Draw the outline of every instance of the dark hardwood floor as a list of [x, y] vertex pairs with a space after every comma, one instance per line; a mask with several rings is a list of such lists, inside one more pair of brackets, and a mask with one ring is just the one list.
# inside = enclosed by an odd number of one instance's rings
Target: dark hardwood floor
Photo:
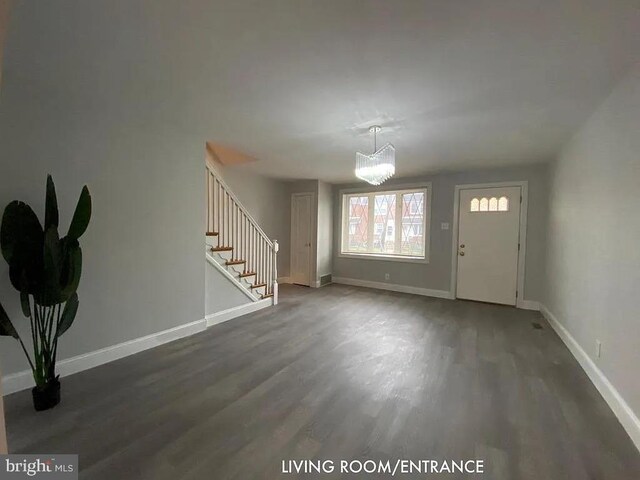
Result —
[[[82, 479], [268, 479], [297, 477], [281, 473], [282, 459], [386, 459], [437, 460], [484, 459], [486, 474], [477, 478], [502, 479], [637, 480], [640, 476], [640, 456], [618, 421], [559, 338], [538, 313], [485, 304], [437, 299], [332, 284], [322, 289], [282, 286], [280, 305], [213, 327], [206, 332], [63, 379], [63, 402], [50, 412], [34, 413], [28, 390], [6, 397], [7, 424], [10, 448], [15, 453], [79, 453]], [[396, 478], [476, 478], [467, 475], [404, 475]], [[388, 475], [350, 474], [344, 478], [392, 478]], [[340, 478], [336, 475], [301, 475], [297, 478]], [[536, 330], [531, 323], [538, 322], [544, 327]]]

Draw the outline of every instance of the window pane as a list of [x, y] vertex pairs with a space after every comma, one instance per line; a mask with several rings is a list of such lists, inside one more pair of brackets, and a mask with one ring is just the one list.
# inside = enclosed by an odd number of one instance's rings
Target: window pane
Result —
[[370, 192], [344, 195], [343, 227], [342, 236], [342, 251], [346, 253], [425, 258], [430, 227], [425, 223], [428, 215], [427, 194], [426, 189], [403, 189], [405, 190]]
[[508, 211], [508, 198], [503, 196], [503, 197], [500, 198], [498, 204], [498, 210], [501, 211]]
[[349, 207], [349, 214], [348, 225], [349, 227], [347, 243], [347, 251], [352, 252], [367, 252], [368, 248], [368, 197], [364, 196], [351, 196], [348, 203]]
[[480, 211], [488, 211], [488, 199], [483, 197], [480, 201]]
[[498, 200], [496, 197], [492, 197], [489, 201], [489, 211], [497, 211], [498, 209]]
[[470, 210], [471, 212], [475, 212], [479, 211], [479, 202], [478, 198], [473, 198], [470, 205]]
[[424, 209], [425, 197], [424, 192], [415, 192], [402, 195], [402, 227], [401, 248], [400, 255], [416, 256], [420, 256], [424, 255], [424, 236], [423, 232], [424, 216]]
[[395, 249], [395, 226], [396, 198], [395, 194], [374, 195], [374, 231], [372, 253], [394, 253]]

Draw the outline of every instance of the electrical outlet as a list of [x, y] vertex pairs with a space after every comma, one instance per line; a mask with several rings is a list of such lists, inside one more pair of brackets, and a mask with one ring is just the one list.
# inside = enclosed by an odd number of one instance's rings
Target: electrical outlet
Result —
[[385, 277], [384, 275], [385, 280], [390, 280], [390, 275], [389, 273], [385, 273]]
[[600, 358], [601, 356], [601, 351], [602, 345], [600, 340], [596, 340], [596, 357]]

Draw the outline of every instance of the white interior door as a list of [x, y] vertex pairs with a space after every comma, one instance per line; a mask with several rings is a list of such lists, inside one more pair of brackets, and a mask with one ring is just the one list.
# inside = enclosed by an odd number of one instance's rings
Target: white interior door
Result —
[[312, 208], [313, 194], [294, 194], [292, 197], [292, 224], [291, 229], [292, 235], [291, 242], [292, 246], [291, 267], [291, 279], [292, 283], [303, 285], [310, 286], [311, 271], [312, 223]]
[[460, 189], [457, 261], [457, 285], [456, 294], [457, 298], [502, 304], [515, 305], [517, 297], [517, 287], [520, 213], [521, 207], [521, 186], [477, 189]]

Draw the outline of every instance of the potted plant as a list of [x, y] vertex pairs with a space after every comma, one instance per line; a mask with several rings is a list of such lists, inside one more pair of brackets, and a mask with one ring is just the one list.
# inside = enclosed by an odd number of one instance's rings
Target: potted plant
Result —
[[45, 206], [44, 228], [30, 206], [20, 201], [13, 201], [5, 208], [0, 229], [0, 245], [2, 254], [9, 266], [10, 282], [19, 292], [23, 314], [30, 322], [33, 358], [0, 303], [0, 336], [11, 336], [19, 342], [31, 367], [36, 386], [32, 390], [34, 406], [37, 411], [50, 409], [60, 402], [60, 385], [56, 370], [56, 361], [59, 338], [69, 329], [75, 318], [79, 304], [77, 292], [82, 268], [82, 253], [78, 240], [87, 229], [91, 215], [91, 196], [86, 185], [82, 190], [67, 235], [60, 239], [58, 232], [59, 217], [55, 186], [50, 174], [47, 178]]

